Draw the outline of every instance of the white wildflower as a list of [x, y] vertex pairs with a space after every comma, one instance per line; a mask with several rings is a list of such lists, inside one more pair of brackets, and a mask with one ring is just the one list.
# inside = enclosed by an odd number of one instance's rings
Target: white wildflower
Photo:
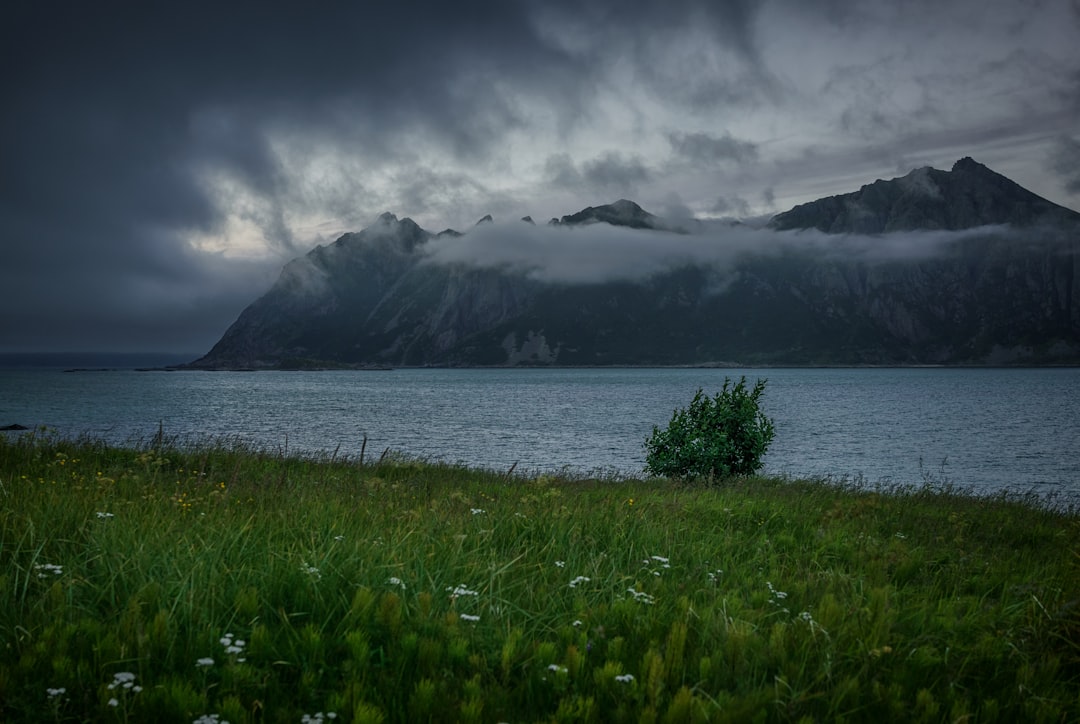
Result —
[[580, 584], [589, 582], [592, 580], [588, 577], [584, 576], [578, 576], [568, 583], [570, 588], [575, 588]]
[[484, 509], [478, 508], [471, 508], [470, 510], [473, 515], [478, 515], [483, 514], [486, 512]]
[[100, 511], [95, 514], [98, 519], [107, 519], [115, 517], [113, 513], [109, 512], [100, 512]]
[[47, 578], [50, 573], [57, 576], [62, 575], [63, 571], [61, 565], [45, 563], [47, 564], [35, 564], [34, 569], [38, 571], [37, 578]]
[[406, 585], [401, 578], [393, 576], [388, 579], [387, 583], [393, 586], [397, 586], [404, 590], [406, 587]]
[[477, 591], [468, 589], [464, 584], [460, 584], [455, 587], [447, 587], [446, 590], [451, 593], [451, 597], [470, 596], [478, 596], [479, 594]]
[[47, 688], [46, 691], [50, 700], [66, 693], [66, 687], [60, 687], [58, 688]]
[[114, 674], [113, 682], [109, 684], [107, 688], [111, 690], [120, 687], [124, 689], [130, 689], [134, 686], [134, 682], [136, 678], [135, 674], [131, 672], [119, 672]]
[[823, 634], [828, 638], [828, 633], [818, 622], [814, 620], [809, 610], [805, 610], [799, 614], [798, 618], [807, 623], [813, 633], [821, 632]]
[[322, 712], [318, 712], [313, 715], [303, 714], [301, 720], [301, 724], [319, 724], [324, 721], [324, 718], [332, 720], [337, 718], [336, 712], [329, 712], [325, 714]]
[[[643, 560], [642, 563], [643, 567], [648, 568], [655, 564], [659, 564], [659, 568], [667, 569], [671, 569], [669, 559], [662, 556], [654, 555]], [[654, 577], [661, 577], [661, 571], [653, 568], [652, 573]]]
[[564, 568], [567, 562], [559, 560], [561, 561], [555, 561], [555, 566], [559, 568]]
[[[226, 633], [219, 641], [225, 649], [225, 653], [230, 655], [242, 654], [247, 642], [241, 639], [236, 639], [232, 633]], [[237, 658], [236, 661], [241, 663], [247, 660], [244, 658]]]
[[199, 658], [196, 662], [196, 667], [208, 667], [213, 666], [215, 662], [213, 658], [208, 657]]
[[616, 682], [625, 683], [632, 683], [636, 678], [631, 674], [623, 674], [621, 675], [617, 675], [614, 677]]
[[461, 620], [469, 622], [477, 622], [480, 620], [480, 616], [476, 615], [472, 615], [463, 613], [458, 616]]
[[551, 664], [547, 667], [549, 671], [561, 674], [564, 674], [568, 672], [568, 670], [565, 666], [561, 666], [556, 664]]
[[628, 588], [627, 591], [634, 599], [637, 602], [651, 605], [655, 603], [655, 598], [651, 595], [645, 592], [638, 591], [633, 588]]

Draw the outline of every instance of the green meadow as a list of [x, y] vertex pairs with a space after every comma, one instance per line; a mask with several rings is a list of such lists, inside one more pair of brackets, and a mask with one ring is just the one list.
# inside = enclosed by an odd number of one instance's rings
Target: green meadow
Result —
[[291, 456], [224, 443], [201, 447], [146, 444], [121, 448], [38, 433], [0, 438], [0, 721], [319, 722], [573, 722], [1080, 721], [1080, 514], [1023, 496], [972, 497], [939, 485], [873, 491], [846, 483], [745, 477], [702, 488], [665, 480], [595, 479], [476, 470], [385, 455], [379, 462]]

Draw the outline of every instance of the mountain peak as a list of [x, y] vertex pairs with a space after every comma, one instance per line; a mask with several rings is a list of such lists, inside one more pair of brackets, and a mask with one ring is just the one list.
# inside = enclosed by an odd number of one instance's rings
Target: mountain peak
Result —
[[589, 207], [575, 214], [563, 216], [559, 223], [569, 225], [577, 225], [602, 222], [617, 226], [624, 226], [632, 228], [656, 228], [656, 217], [645, 210], [635, 202], [625, 199], [621, 199], [613, 203], [595, 207]]
[[1023, 227], [1080, 218], [1073, 212], [1047, 201], [969, 157], [964, 157], [954, 164], [951, 171], [942, 171], [928, 167], [913, 170], [903, 177], [877, 181], [862, 187], [857, 192], [829, 197], [797, 206], [774, 217], [769, 223], [770, 227], [781, 230], [814, 228], [829, 233], [853, 233], [876, 234], [897, 231], [926, 230], [957, 230], [989, 225], [1008, 225]]
[[431, 234], [423, 229], [410, 218], [399, 218], [391, 212], [384, 212], [378, 216], [374, 223], [357, 233], [345, 234], [335, 242], [336, 246], [352, 246], [376, 243], [388, 243], [405, 251], [410, 252], [431, 237]]
[[621, 199], [609, 205], [614, 210], [624, 213], [647, 213], [636, 203], [627, 199]]
[[990, 170], [986, 166], [977, 162], [969, 156], [966, 156], [956, 161], [951, 170], [952, 172], [963, 171], [986, 170]]

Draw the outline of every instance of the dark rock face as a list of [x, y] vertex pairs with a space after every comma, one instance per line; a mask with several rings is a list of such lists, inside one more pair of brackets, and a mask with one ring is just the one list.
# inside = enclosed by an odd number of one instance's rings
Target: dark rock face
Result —
[[[460, 365], [925, 364], [1080, 364], [1080, 215], [1048, 202], [968, 158], [948, 172], [920, 168], [901, 178], [869, 184], [855, 193], [818, 200], [774, 217], [770, 231], [812, 229], [832, 234], [879, 234], [883, 244], [920, 232], [969, 230], [933, 255], [898, 255], [876, 259], [821, 252], [821, 246], [790, 244], [781, 252], [747, 254], [731, 269], [687, 266], [659, 273], [642, 280], [569, 285], [539, 282], [522, 273], [425, 262], [425, 249], [457, 233], [431, 235], [410, 220], [384, 214], [374, 225], [288, 263], [272, 289], [246, 309], [207, 355], [190, 366], [198, 368], [285, 368], [323, 366]], [[626, 200], [564, 216], [558, 225], [600, 224], [662, 231], [664, 221]]]
[[1027, 227], [1039, 224], [1057, 224], [1075, 214], [1034, 194], [968, 157], [955, 163], [951, 172], [943, 172], [929, 167], [919, 168], [902, 177], [886, 181], [879, 180], [853, 193], [830, 197], [798, 206], [773, 218], [769, 226], [779, 230], [814, 228], [827, 233], [862, 233], [871, 234], [917, 230], [957, 230], [1000, 224]]
[[657, 228], [656, 217], [643, 209], [637, 204], [624, 198], [612, 204], [595, 207], [589, 207], [575, 214], [563, 216], [559, 223], [566, 225], [578, 225], [592, 223], [606, 223], [617, 226], [623, 226], [631, 228]]

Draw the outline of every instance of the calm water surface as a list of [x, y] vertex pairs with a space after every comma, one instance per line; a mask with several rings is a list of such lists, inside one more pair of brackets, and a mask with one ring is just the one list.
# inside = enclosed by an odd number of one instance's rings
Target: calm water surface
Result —
[[665, 426], [675, 408], [685, 406], [699, 387], [714, 393], [726, 377], [768, 378], [763, 408], [775, 420], [777, 436], [766, 458], [766, 473], [862, 479], [869, 483], [921, 483], [929, 477], [985, 493], [1003, 488], [1080, 497], [1080, 369], [858, 369], [676, 370], [666, 369], [396, 370], [388, 372], [72, 372], [37, 370], [0, 370], [0, 424], [46, 425], [64, 434], [88, 434], [118, 443], [152, 437], [161, 422], [166, 432], [184, 439], [235, 438], [279, 450], [359, 455], [362, 438], [368, 436], [367, 456], [378, 456], [386, 447], [409, 455], [498, 469], [596, 471], [637, 474], [643, 467], [642, 443], [654, 425]]

